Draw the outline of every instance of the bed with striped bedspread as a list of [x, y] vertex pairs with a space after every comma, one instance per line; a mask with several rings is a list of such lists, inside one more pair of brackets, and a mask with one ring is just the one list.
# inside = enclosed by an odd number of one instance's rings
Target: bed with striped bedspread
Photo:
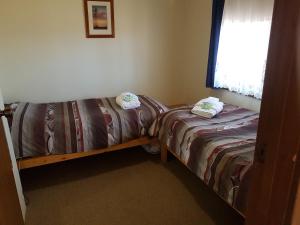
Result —
[[88, 151], [90, 150], [106, 148], [110, 146], [128, 142], [129, 141], [147, 135], [148, 130], [154, 120], [162, 113], [168, 111], [167, 107], [155, 100], [149, 97], [140, 95], [139, 99], [141, 103], [140, 107], [136, 109], [126, 110], [121, 109], [116, 103], [115, 98], [104, 98], [80, 100], [75, 101], [41, 104], [25, 103], [19, 103], [13, 114], [13, 119], [11, 129], [12, 139], [17, 159], [23, 158], [50, 155], [64, 154]]
[[161, 115], [153, 124], [150, 130], [150, 135], [158, 137], [161, 143], [167, 146], [170, 151], [174, 154], [195, 174], [206, 184], [210, 187], [221, 197], [225, 200], [232, 206], [241, 212], [245, 211], [247, 200], [246, 198], [251, 174], [251, 167], [253, 162], [259, 116], [258, 113], [239, 107], [225, 104], [223, 112], [211, 119], [206, 119], [191, 113], [192, 107], [184, 107], [171, 110]]

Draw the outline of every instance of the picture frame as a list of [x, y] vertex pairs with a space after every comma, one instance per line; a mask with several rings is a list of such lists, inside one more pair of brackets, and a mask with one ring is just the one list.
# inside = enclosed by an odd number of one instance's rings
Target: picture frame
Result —
[[86, 31], [86, 37], [89, 38], [113, 38], [115, 37], [114, 14], [114, 4], [113, 0], [84, 0], [85, 27]]

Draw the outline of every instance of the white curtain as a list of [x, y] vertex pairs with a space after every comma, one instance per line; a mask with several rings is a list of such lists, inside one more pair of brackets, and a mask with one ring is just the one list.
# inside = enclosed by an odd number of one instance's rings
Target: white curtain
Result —
[[246, 95], [250, 95], [261, 99], [263, 86], [269, 41], [273, 9], [274, 0], [225, 0], [225, 3], [222, 22], [217, 60], [214, 86], [218, 88], [225, 88]]

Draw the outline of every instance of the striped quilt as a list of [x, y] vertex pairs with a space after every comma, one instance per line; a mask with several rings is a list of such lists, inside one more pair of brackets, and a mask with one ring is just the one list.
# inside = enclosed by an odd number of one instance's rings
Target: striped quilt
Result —
[[138, 96], [142, 106], [136, 109], [126, 110], [121, 109], [116, 103], [115, 98], [110, 98], [92, 99], [64, 102], [43, 104], [23, 103], [19, 103], [13, 115], [13, 120], [11, 130], [12, 138], [16, 156], [18, 158], [41, 156], [55, 154], [64, 154], [88, 151], [95, 149], [99, 149], [114, 145], [119, 144], [147, 135], [148, 130], [152, 123], [159, 115], [168, 109], [162, 104], [149, 97], [143, 96]]
[[160, 142], [165, 145], [194, 173], [206, 184], [237, 210], [244, 212], [246, 205], [246, 198], [251, 171], [250, 169], [253, 161], [257, 130], [258, 120], [259, 116], [256, 112], [230, 105], [225, 105], [223, 111], [218, 115], [211, 119], [206, 119], [191, 113], [192, 107], [184, 107], [172, 110], [160, 116], [153, 124], [150, 130], [150, 135], [159, 137]]

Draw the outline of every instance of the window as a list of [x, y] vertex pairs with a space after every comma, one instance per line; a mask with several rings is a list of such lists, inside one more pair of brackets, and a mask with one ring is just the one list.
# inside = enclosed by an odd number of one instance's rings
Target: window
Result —
[[273, 8], [273, 0], [225, 0], [221, 26], [218, 43], [218, 49], [215, 63], [213, 84], [211, 85], [215, 88], [225, 88], [241, 94], [254, 96], [261, 99], [263, 86], [268, 49], [272, 16]]

